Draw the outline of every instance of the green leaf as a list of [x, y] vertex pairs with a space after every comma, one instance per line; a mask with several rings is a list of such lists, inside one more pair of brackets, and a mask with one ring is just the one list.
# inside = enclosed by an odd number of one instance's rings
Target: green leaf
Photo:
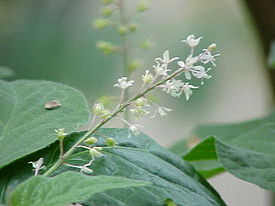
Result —
[[13, 76], [14, 74], [14, 72], [10, 69], [4, 66], [0, 66], [0, 79], [1, 79]]
[[[96, 146], [105, 146], [101, 151], [105, 156], [96, 159], [90, 167], [94, 171], [93, 175], [102, 175], [124, 177], [136, 180], [151, 182], [152, 185], [141, 187], [111, 190], [104, 192], [98, 193], [91, 197], [83, 203], [90, 206], [106, 205], [119, 206], [135, 206], [146, 205], [163, 206], [166, 199], [170, 198], [179, 206], [191, 205], [196, 206], [216, 206], [221, 206], [225, 205], [213, 188], [187, 163], [177, 156], [167, 151], [158, 145], [151, 139], [145, 135], [141, 134], [136, 137], [128, 138], [128, 129], [101, 129], [95, 135], [99, 140]], [[45, 157], [45, 164], [48, 168], [55, 162], [59, 155], [58, 148], [59, 145], [55, 143], [50, 147], [29, 156], [24, 159], [18, 161], [0, 171], [0, 177], [4, 174], [9, 174], [0, 180], [0, 193], [6, 196], [14, 189], [18, 183], [29, 177], [33, 173], [27, 162], [31, 160], [35, 160], [41, 157]], [[88, 151], [83, 149], [79, 148], [67, 162], [68, 164], [82, 165], [86, 164], [91, 158]], [[65, 139], [65, 151], [83, 134], [79, 133], [75, 133]], [[115, 147], [106, 147], [103, 135], [106, 137], [112, 138], [120, 144]], [[77, 171], [79, 170], [64, 165], [57, 170], [53, 175], [54, 176], [69, 170]], [[3, 195], [2, 199], [3, 203], [6, 198]]]
[[[58, 128], [65, 128], [65, 131], [69, 133], [78, 129], [82, 125], [88, 121], [89, 115], [89, 110], [85, 99], [80, 92], [70, 87], [56, 83], [44, 81], [35, 81], [19, 80], [21, 81], [10, 82], [0, 81], [0, 158], [0, 168], [10, 163], [15, 160], [45, 147], [56, 140], [56, 135], [54, 130]], [[45, 109], [44, 105], [51, 100], [57, 100], [61, 103], [61, 107], [50, 110]]]
[[[198, 161], [205, 157], [206, 159], [212, 157], [213, 161], [218, 160], [225, 169], [234, 175], [242, 179], [258, 185], [263, 188], [275, 191], [275, 137], [275, 114], [273, 111], [269, 116], [251, 121], [240, 123], [211, 125], [201, 126], [195, 129], [192, 134], [192, 137], [207, 138], [186, 154], [188, 158], [184, 157], [185, 158], [193, 161], [198, 160]], [[196, 153], [199, 151], [205, 149], [204, 154]], [[211, 151], [207, 149], [214, 149]], [[216, 138], [210, 137], [215, 136]]]
[[275, 69], [275, 43], [274, 41], [271, 45], [271, 48], [270, 53], [268, 59], [268, 64], [271, 68]]
[[220, 173], [224, 171], [223, 167], [219, 161], [217, 155], [215, 145], [215, 138], [213, 137], [208, 137], [210, 138], [206, 138], [199, 143], [194, 147], [188, 151], [183, 155], [183, 159], [190, 162], [196, 169], [196, 170], [206, 178], [208, 178]]
[[67, 172], [53, 178], [49, 178], [41, 176], [36, 176], [31, 178], [17, 187], [17, 189], [12, 193], [10, 202], [12, 206], [41, 206], [41, 202], [43, 206], [63, 206], [70, 203], [84, 201], [92, 196], [93, 194], [111, 189], [124, 188], [130, 189], [130, 187], [143, 186], [148, 185], [148, 182], [131, 180], [126, 178], [118, 177], [98, 176], [94, 177], [90, 176], [85, 176], [79, 173], [71, 172]]

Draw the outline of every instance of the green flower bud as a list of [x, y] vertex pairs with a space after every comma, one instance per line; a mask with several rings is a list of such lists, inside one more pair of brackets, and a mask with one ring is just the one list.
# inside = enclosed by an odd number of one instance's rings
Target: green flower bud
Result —
[[112, 138], [107, 138], [105, 142], [106, 145], [110, 147], [113, 147], [117, 145], [119, 143], [117, 142]]
[[216, 47], [217, 46], [214, 42], [213, 44], [209, 45], [207, 50], [209, 51], [213, 51]]
[[102, 157], [103, 155], [104, 154], [100, 152], [99, 149], [98, 150], [95, 146], [93, 149], [92, 147], [89, 151], [91, 156], [94, 157]]
[[110, 8], [105, 7], [105, 9], [104, 7], [101, 11], [102, 16], [107, 17], [109, 17], [111, 14], [112, 16], [112, 14], [114, 10]]
[[141, 66], [141, 62], [137, 60], [135, 60], [131, 61], [128, 65], [128, 68], [127, 68], [129, 72], [132, 72], [139, 68]]
[[63, 140], [67, 134], [67, 133], [64, 132], [64, 128], [59, 129], [55, 130], [55, 131], [57, 135], [58, 136], [56, 136], [59, 141]]
[[97, 138], [93, 137], [90, 137], [88, 138], [83, 142], [89, 145], [93, 145], [94, 144], [98, 141]]
[[142, 97], [140, 98], [139, 98], [135, 101], [135, 105], [138, 107], [142, 107], [147, 105], [147, 99], [146, 99]]
[[93, 107], [93, 114], [95, 115], [99, 115], [103, 112], [104, 108], [104, 106], [100, 103], [95, 103]]
[[102, 3], [106, 5], [113, 3], [113, 0], [101, 0]]
[[123, 36], [127, 34], [128, 32], [128, 27], [124, 25], [120, 25], [122, 26], [119, 26], [117, 30], [119, 34]]
[[103, 119], [106, 119], [110, 117], [111, 116], [111, 112], [109, 110], [105, 109], [106, 110], [103, 110], [100, 117]]
[[149, 9], [149, 6], [144, 2], [142, 2], [138, 4], [137, 9], [138, 12], [144, 12]]
[[100, 50], [105, 54], [111, 54], [115, 52], [116, 50], [117, 52], [117, 47], [109, 42], [104, 41], [100, 41], [96, 43], [98, 44], [96, 45], [99, 50]]
[[129, 31], [133, 32], [137, 32], [136, 31], [138, 27], [138, 25], [136, 24], [130, 24], [128, 27]]
[[98, 29], [102, 29], [112, 24], [111, 23], [109, 20], [100, 18], [101, 19], [95, 19], [93, 23], [94, 28]]
[[145, 50], [148, 50], [152, 48], [154, 44], [153, 43], [153, 42], [149, 40], [145, 40], [141, 43], [140, 47]]

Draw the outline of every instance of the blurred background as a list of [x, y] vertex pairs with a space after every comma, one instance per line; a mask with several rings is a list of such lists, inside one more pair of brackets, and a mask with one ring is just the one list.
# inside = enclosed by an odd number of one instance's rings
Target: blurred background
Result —
[[[211, 71], [213, 78], [205, 83], [203, 87], [196, 91], [187, 103], [184, 98], [176, 99], [161, 93], [157, 93], [162, 106], [173, 108], [173, 112], [165, 118], [150, 120], [142, 120], [137, 122], [146, 126], [143, 131], [164, 146], [169, 146], [188, 135], [192, 128], [198, 124], [212, 122], [235, 122], [263, 116], [269, 112], [273, 104], [272, 72], [267, 70], [266, 59], [273, 33], [269, 29], [275, 29], [274, 24], [275, 18], [270, 9], [275, 9], [275, 3], [271, 0], [261, 1], [219, 0], [147, 0], [150, 9], [144, 13], [131, 17], [139, 26], [137, 32], [130, 38], [134, 46], [130, 53], [130, 58], [142, 60], [142, 68], [135, 72], [132, 78], [136, 79], [154, 64], [153, 59], [161, 55], [168, 48], [171, 55], [176, 56], [187, 57], [186, 48], [179, 42], [190, 34], [204, 37], [199, 47], [203, 48], [214, 42], [218, 45], [217, 52], [221, 54], [217, 61], [217, 67]], [[104, 55], [96, 49], [96, 41], [101, 40], [106, 40], [120, 45], [121, 39], [115, 29], [96, 30], [92, 26], [92, 22], [99, 14], [102, 7], [100, 0], [0, 0], [0, 65], [8, 67], [15, 71], [16, 75], [8, 80], [19, 79], [33, 79], [57, 81], [74, 87], [82, 91], [88, 99], [91, 105], [103, 94], [108, 95], [118, 95], [119, 91], [112, 86], [123, 75], [122, 60], [120, 54]], [[211, 184], [215, 187], [229, 206], [272, 206], [272, 199], [269, 193], [252, 184], [244, 182], [226, 173], [210, 179]], [[153, 48], [146, 52], [138, 50], [138, 45], [148, 38], [155, 42]], [[136, 0], [126, 0], [126, 5], [130, 13], [140, 1]], [[108, 126], [122, 126], [111, 122]]]

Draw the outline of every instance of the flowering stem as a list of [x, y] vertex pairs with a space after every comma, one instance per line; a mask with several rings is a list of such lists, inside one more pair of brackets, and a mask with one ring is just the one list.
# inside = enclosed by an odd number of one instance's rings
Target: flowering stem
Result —
[[[129, 62], [129, 58], [128, 55], [129, 51], [128, 48], [128, 44], [126, 35], [121, 35], [122, 41], [122, 50], [123, 66], [123, 70], [124, 76], [129, 76], [128, 66]], [[120, 16], [120, 22], [122, 25], [126, 25], [127, 23], [127, 18], [125, 17], [124, 4], [123, 0], [119, 0], [118, 3], [118, 8]], [[124, 90], [122, 94], [123, 94], [121, 101], [121, 102], [125, 102], [129, 97], [129, 95], [128, 90]], [[128, 120], [129, 118], [129, 111], [126, 109], [125, 108], [124, 114], [124, 118]]]
[[64, 158], [59, 158], [59, 159], [50, 169], [45, 172], [43, 176], [49, 176], [59, 167], [63, 164], [65, 160], [69, 158], [69, 157], [80, 144], [89, 136], [94, 133], [106, 123], [108, 122], [120, 112], [128, 106], [133, 102], [139, 98], [142, 97], [149, 92], [160, 85], [182, 73], [185, 69], [179, 69], [172, 74], [166, 78], [151, 86], [147, 88], [143, 91], [134, 96], [128, 100], [122, 103], [119, 107], [114, 110], [108, 118], [104, 119], [100, 122], [93, 128], [89, 130], [62, 156]]
[[89, 125], [88, 126], [88, 130], [92, 129], [92, 127], [96, 119], [96, 115], [93, 115], [93, 117]]

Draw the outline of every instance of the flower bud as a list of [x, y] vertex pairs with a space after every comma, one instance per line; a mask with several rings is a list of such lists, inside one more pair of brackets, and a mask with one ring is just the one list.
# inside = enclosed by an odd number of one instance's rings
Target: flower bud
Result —
[[152, 83], [153, 79], [154, 79], [153, 75], [149, 72], [149, 70], [144, 71], [146, 72], [145, 75], [142, 75], [142, 79], [144, 83]]
[[83, 142], [89, 145], [93, 145], [94, 144], [98, 141], [97, 138], [93, 137], [90, 137], [88, 138]]
[[111, 112], [109, 110], [105, 109], [104, 109], [101, 114], [100, 116], [102, 119], [106, 119], [110, 117], [111, 116]]
[[209, 45], [207, 49], [209, 51], [213, 51], [216, 47], [217, 46], [214, 42], [213, 44]]
[[134, 31], [135, 33], [138, 27], [137, 24], [130, 24], [128, 27], [129, 30], [134, 33]]
[[117, 142], [112, 138], [107, 138], [105, 142], [106, 145], [110, 147], [113, 147], [117, 145], [119, 143]]
[[116, 46], [115, 46], [109, 42], [102, 41], [98, 41], [100, 42], [97, 42], [97, 48], [103, 52], [105, 54], [110, 54], [114, 53], [117, 49]]
[[139, 3], [137, 7], [137, 11], [142, 13], [143, 12], [144, 12], [149, 9], [149, 6], [144, 2], [140, 2], [142, 3]]
[[100, 103], [95, 103], [93, 107], [93, 113], [94, 115], [98, 115], [102, 114], [102, 113], [104, 110], [104, 106]]
[[94, 148], [91, 148], [89, 151], [91, 156], [94, 157], [102, 157], [103, 156], [103, 152], [102, 154], [98, 149]]
[[114, 10], [110, 8], [106, 7], [102, 9], [101, 12], [102, 16], [107, 17], [111, 16]]
[[137, 60], [135, 60], [131, 61], [128, 65], [128, 71], [131, 72], [135, 71], [137, 69], [141, 66], [141, 62]]
[[60, 141], [64, 139], [67, 134], [67, 133], [64, 132], [64, 128], [59, 129], [55, 130], [55, 131], [57, 135], [58, 136], [56, 136], [59, 141], [60, 139]]
[[100, 18], [101, 19], [95, 19], [93, 23], [94, 28], [98, 29], [102, 29], [112, 24], [111, 23], [109, 20]]
[[147, 99], [146, 99], [142, 97], [140, 98], [139, 98], [135, 101], [135, 105], [138, 107], [142, 107], [147, 105]]
[[117, 30], [119, 34], [123, 36], [127, 34], [128, 32], [128, 27], [124, 25], [120, 25], [122, 26], [119, 26]]
[[141, 43], [140, 47], [145, 50], [148, 50], [152, 48], [153, 46], [153, 42], [149, 40], [145, 40]]

